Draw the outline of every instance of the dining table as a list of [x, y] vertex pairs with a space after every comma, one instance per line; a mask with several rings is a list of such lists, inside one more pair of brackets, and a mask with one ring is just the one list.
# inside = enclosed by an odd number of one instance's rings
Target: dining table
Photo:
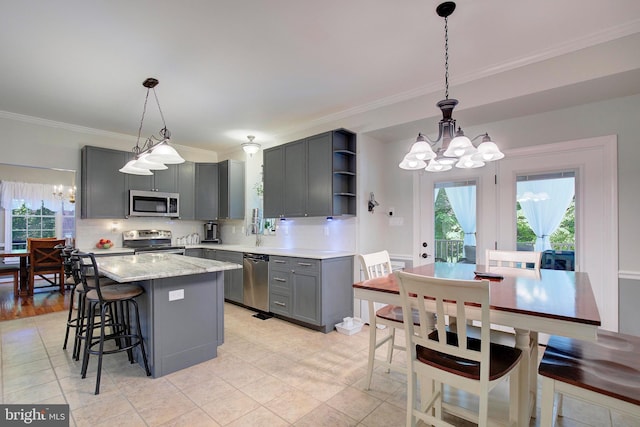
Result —
[[28, 287], [28, 276], [27, 261], [31, 253], [26, 249], [2, 249], [0, 252], [0, 258], [6, 258], [19, 257], [20, 268], [19, 293], [21, 296], [28, 295], [29, 290]]
[[[479, 280], [484, 272], [495, 276], [490, 278], [490, 320], [492, 324], [515, 328], [515, 346], [522, 350], [523, 357], [519, 374], [518, 407], [518, 425], [529, 425], [530, 416], [535, 415], [538, 359], [538, 334], [542, 333], [592, 341], [597, 341], [597, 331], [601, 322], [593, 291], [587, 273], [546, 269], [534, 270], [488, 267], [473, 264], [436, 262], [436, 263], [403, 269], [407, 272], [425, 276], [462, 280]], [[363, 281], [353, 284], [355, 298], [387, 304], [402, 305], [397, 276], [393, 273], [386, 276]], [[465, 306], [467, 317], [471, 320], [481, 320], [479, 307]], [[451, 315], [455, 315], [455, 305], [446, 308]]]

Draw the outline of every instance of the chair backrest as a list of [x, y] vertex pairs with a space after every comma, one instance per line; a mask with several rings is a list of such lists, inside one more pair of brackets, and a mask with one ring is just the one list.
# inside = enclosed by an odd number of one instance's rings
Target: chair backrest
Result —
[[[404, 319], [412, 319], [412, 310], [418, 311], [420, 321], [418, 325], [411, 321], [403, 323], [406, 330], [407, 348], [411, 349], [411, 361], [416, 360], [416, 345], [464, 359], [480, 362], [480, 381], [488, 382], [489, 374], [490, 342], [490, 303], [489, 280], [454, 280], [431, 277], [398, 271], [397, 275], [402, 301]], [[472, 304], [475, 308], [479, 307], [481, 311], [481, 340], [480, 349], [467, 347], [467, 320], [465, 304]], [[457, 340], [447, 339], [446, 315], [456, 316], [456, 326]], [[432, 313], [436, 313], [436, 332], [429, 327], [428, 317], [432, 319]]]
[[359, 255], [362, 266], [364, 269], [365, 279], [370, 279], [385, 276], [392, 273], [392, 268], [390, 258], [388, 251], [384, 250], [383, 251], [367, 254], [363, 254]]
[[513, 251], [491, 250], [486, 250], [485, 264], [486, 268], [497, 267], [539, 270], [541, 266], [541, 257], [542, 253], [537, 251]]
[[57, 240], [59, 240], [55, 237], [47, 237], [45, 238], [27, 238], [26, 247], [28, 252], [29, 250], [30, 252], [32, 242], [48, 241]]
[[97, 262], [93, 253], [80, 252], [76, 250], [71, 253], [72, 268], [74, 279], [78, 283], [82, 283], [86, 291], [92, 290], [96, 290], [100, 300], [103, 300], [100, 287], [100, 275]]
[[48, 239], [44, 240], [38, 239], [32, 239], [30, 243], [29, 259], [30, 265], [34, 272], [45, 272], [58, 273], [63, 267], [63, 261], [61, 257], [61, 249], [64, 245], [65, 241], [64, 239]]

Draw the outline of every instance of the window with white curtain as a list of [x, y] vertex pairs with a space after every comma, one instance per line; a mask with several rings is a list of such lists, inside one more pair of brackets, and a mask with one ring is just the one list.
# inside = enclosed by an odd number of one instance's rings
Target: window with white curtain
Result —
[[532, 246], [530, 250], [542, 251], [551, 250], [574, 249], [575, 239], [575, 210], [575, 172], [571, 171], [551, 173], [533, 175], [523, 175], [517, 177], [517, 190], [518, 226], [518, 245], [523, 247], [526, 243]]
[[441, 262], [454, 262], [467, 261], [471, 263], [475, 263], [477, 208], [476, 189], [477, 185], [475, 180], [452, 182], [441, 182], [435, 183], [435, 200], [434, 204], [436, 248], [435, 259]]
[[0, 207], [4, 210], [5, 218], [5, 239], [4, 248], [9, 249], [25, 249], [27, 238], [53, 237], [64, 238], [74, 237], [75, 229], [75, 205], [64, 199], [60, 199], [53, 196], [54, 190], [53, 185], [45, 184], [2, 181], [0, 185]]

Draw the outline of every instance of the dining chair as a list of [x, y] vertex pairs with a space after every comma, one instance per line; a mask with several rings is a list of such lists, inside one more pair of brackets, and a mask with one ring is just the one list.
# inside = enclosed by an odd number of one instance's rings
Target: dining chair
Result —
[[[418, 419], [430, 425], [455, 426], [443, 420], [443, 411], [457, 415], [483, 427], [488, 423], [489, 392], [503, 381], [509, 379], [509, 425], [516, 425], [518, 417], [518, 372], [522, 354], [519, 349], [491, 342], [489, 326], [490, 304], [489, 281], [443, 279], [398, 271], [399, 286], [405, 320], [414, 310], [418, 312], [419, 324], [409, 321], [404, 321], [406, 342], [408, 350], [409, 374], [407, 380], [407, 411], [406, 426], [415, 426]], [[444, 401], [445, 385], [479, 395], [479, 411], [475, 413]], [[473, 305], [475, 309], [479, 309], [482, 321], [480, 340], [467, 336], [466, 319], [466, 305]], [[447, 326], [445, 320], [447, 314], [455, 315], [459, 321], [452, 331]], [[436, 312], [436, 330], [431, 330], [426, 326], [432, 312]], [[420, 396], [418, 399], [418, 382], [420, 382]]]
[[[406, 367], [400, 367], [392, 365], [393, 353], [394, 350], [405, 350], [404, 346], [395, 343], [396, 328], [404, 329], [402, 310], [401, 306], [389, 305], [384, 305], [380, 308], [376, 308], [381, 304], [368, 300], [369, 312], [369, 332], [370, 336], [367, 373], [367, 380], [366, 389], [370, 389], [375, 362], [386, 367], [388, 372], [393, 369], [402, 372], [406, 374]], [[384, 250], [378, 252], [359, 255], [360, 261], [363, 268], [365, 279], [368, 280], [373, 278], [385, 276], [392, 273], [392, 268], [390, 258], [388, 251]], [[375, 358], [376, 350], [388, 342], [386, 359], [383, 361]], [[386, 327], [387, 333], [382, 338], [378, 339], [378, 332], [379, 326]]]
[[[28, 244], [29, 248], [29, 277], [28, 294], [33, 296], [34, 290], [34, 286], [36, 275], [50, 283], [43, 287], [52, 286], [58, 286], [61, 293], [65, 293], [65, 272], [60, 247], [64, 247], [65, 239], [31, 239]], [[52, 281], [47, 275], [55, 275]]]
[[19, 273], [20, 269], [19, 264], [12, 264], [0, 263], [0, 276], [13, 276], [14, 297], [19, 297]]

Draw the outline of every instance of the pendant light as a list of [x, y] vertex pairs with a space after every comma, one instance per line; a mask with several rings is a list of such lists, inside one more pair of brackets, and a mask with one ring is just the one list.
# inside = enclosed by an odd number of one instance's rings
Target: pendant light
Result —
[[[457, 5], [453, 2], [445, 2], [437, 6], [436, 12], [439, 16], [444, 18], [445, 26], [445, 99], [440, 101], [436, 104], [442, 113], [442, 120], [439, 121], [437, 138], [432, 140], [420, 132], [416, 141], [398, 166], [407, 170], [417, 170], [424, 169], [430, 172], [443, 172], [451, 169], [454, 165], [458, 168], [476, 168], [484, 166], [486, 162], [502, 159], [504, 155], [486, 133], [482, 134], [471, 139], [465, 136], [461, 128], [456, 129], [456, 121], [451, 115], [459, 100], [449, 98], [449, 89], [448, 18], [454, 11]], [[478, 147], [473, 146], [473, 142], [482, 136], [482, 141]]]

